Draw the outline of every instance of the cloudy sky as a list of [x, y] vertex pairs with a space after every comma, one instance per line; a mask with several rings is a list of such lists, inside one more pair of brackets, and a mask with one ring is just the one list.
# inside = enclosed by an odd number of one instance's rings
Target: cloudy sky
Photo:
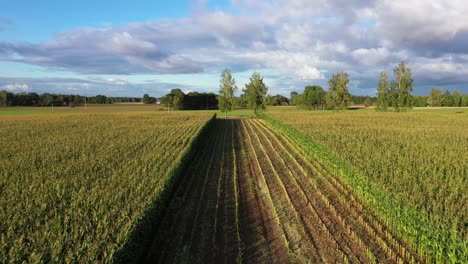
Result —
[[433, 1], [419, 0], [239, 0], [211, 1], [207, 0], [139, 1], [76, 1], [24, 0], [6, 1], [0, 0], [0, 89], [15, 92], [27, 91], [41, 93], [46, 92], [118, 96], [142, 96], [144, 92], [159, 97], [173, 88], [211, 92], [218, 91], [220, 73], [225, 68], [231, 69], [239, 87], [242, 88], [254, 70], [262, 73], [271, 93], [287, 95], [292, 91], [302, 92], [304, 85], [317, 84], [328, 90], [328, 80], [334, 72], [345, 71], [350, 75], [350, 90], [352, 94], [375, 95], [378, 73], [383, 70], [391, 71], [402, 60], [412, 69], [415, 82], [414, 94], [427, 94], [433, 86], [468, 94], [468, 2], [464, 0]]

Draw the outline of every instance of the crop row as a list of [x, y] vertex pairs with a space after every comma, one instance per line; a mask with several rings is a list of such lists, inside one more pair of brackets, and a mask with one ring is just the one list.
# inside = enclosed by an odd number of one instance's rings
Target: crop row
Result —
[[232, 124], [221, 125], [218, 119], [200, 147], [190, 165], [183, 174], [169, 202], [168, 209], [158, 227], [156, 236], [149, 251], [145, 257], [145, 262], [176, 263], [174, 262], [194, 261], [223, 262], [227, 259], [233, 260], [241, 257], [239, 253], [240, 248], [238, 215], [238, 205], [234, 181], [235, 177], [235, 157]]
[[[292, 198], [289, 206], [296, 209], [296, 219], [301, 220], [300, 225], [305, 228], [311, 239], [315, 239], [315, 247], [318, 251], [318, 255], [325, 261], [352, 262], [365, 262], [374, 260], [395, 262], [416, 260], [420, 259], [414, 253], [409, 251], [404, 243], [388, 230], [389, 229], [375, 218], [365, 218], [365, 215], [371, 215], [372, 211], [362, 204], [354, 195], [350, 189], [343, 192], [345, 188], [338, 178], [328, 171], [315, 160], [304, 159], [297, 151], [299, 147], [293, 144], [283, 136], [278, 136], [273, 129], [263, 125], [256, 120], [250, 132], [258, 137], [260, 149], [264, 149], [265, 153], [270, 153], [270, 166], [279, 172], [277, 183], [270, 186], [281, 185], [285, 186], [284, 191]], [[321, 223], [321, 229], [317, 230], [317, 223]], [[302, 259], [311, 259], [306, 254]], [[330, 248], [335, 248], [335, 252], [330, 252]], [[351, 205], [349, 200], [351, 196], [353, 200]]]
[[240, 262], [284, 263], [293, 262], [343, 262], [384, 262], [389, 263], [424, 262], [424, 258], [419, 256], [412, 250], [368, 208], [346, 184], [317, 160], [303, 154], [302, 148], [286, 135], [281, 134], [274, 128], [262, 121], [245, 119], [227, 120], [217, 120], [212, 131], [195, 156], [191, 166], [187, 169], [170, 201], [169, 209], [160, 225], [151, 249], [145, 260], [149, 262], [180, 262], [189, 261], [202, 263], [211, 262], [221, 263]]
[[285, 135], [290, 135], [292, 141], [303, 146], [304, 154], [314, 157], [322, 162], [349, 185], [361, 199], [365, 200], [386, 223], [410, 242], [413, 249], [435, 261], [465, 262], [468, 258], [466, 239], [466, 215], [467, 187], [465, 175], [468, 175], [466, 145], [468, 135], [463, 131], [466, 124], [466, 115], [449, 113], [405, 113], [401, 115], [393, 113], [351, 114], [319, 114], [291, 113], [287, 115], [277, 112], [270, 115], [283, 123], [267, 118], [268, 122]]
[[83, 114], [55, 116], [0, 120], [0, 135], [3, 139], [0, 145], [0, 223], [0, 262], [72, 262], [89, 261], [110, 262], [125, 249], [153, 207], [177, 170], [194, 140], [213, 114], [175, 113], [139, 114]]

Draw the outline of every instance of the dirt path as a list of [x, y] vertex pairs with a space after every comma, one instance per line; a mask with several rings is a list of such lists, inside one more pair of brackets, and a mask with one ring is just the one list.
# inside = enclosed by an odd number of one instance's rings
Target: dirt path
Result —
[[280, 135], [271, 127], [260, 120], [244, 119], [218, 119], [188, 168], [176, 190], [144, 262], [157, 263], [318, 263], [324, 262], [341, 263], [377, 263], [424, 262], [417, 255], [377, 218], [373, 212], [360, 202], [350, 189], [318, 162], [305, 157], [293, 139]]

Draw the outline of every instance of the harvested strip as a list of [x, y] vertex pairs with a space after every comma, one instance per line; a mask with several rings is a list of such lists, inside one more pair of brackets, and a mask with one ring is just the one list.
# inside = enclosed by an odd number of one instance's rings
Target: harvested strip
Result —
[[319, 162], [304, 157], [294, 140], [278, 133], [263, 121], [247, 119], [220, 119], [215, 122], [213, 129], [192, 162], [178, 188], [155, 238], [152, 249], [147, 255], [146, 262], [173, 263], [187, 262], [196, 263], [294, 263], [374, 263], [425, 262], [416, 255], [358, 199], [351, 190]]

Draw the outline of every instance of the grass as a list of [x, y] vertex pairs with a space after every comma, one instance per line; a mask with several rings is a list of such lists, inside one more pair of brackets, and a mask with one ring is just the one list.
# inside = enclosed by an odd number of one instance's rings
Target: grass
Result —
[[96, 105], [90, 104], [86, 106], [76, 106], [72, 108], [67, 106], [53, 107], [19, 107], [0, 107], [0, 116], [23, 115], [41, 115], [45, 114], [49, 115], [66, 114], [94, 113], [105, 113], [128, 112], [149, 112], [158, 111], [162, 108], [158, 105], [129, 104], [120, 104], [100, 105]]

